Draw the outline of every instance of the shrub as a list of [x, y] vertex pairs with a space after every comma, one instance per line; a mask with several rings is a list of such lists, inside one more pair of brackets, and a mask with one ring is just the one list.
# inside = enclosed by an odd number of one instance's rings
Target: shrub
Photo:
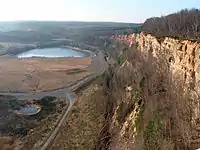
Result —
[[136, 119], [135, 122], [136, 131], [137, 135], [140, 134], [141, 130], [141, 126], [142, 116], [144, 109], [144, 104], [143, 104], [141, 105], [140, 106], [139, 111]]
[[118, 60], [116, 60], [118, 65], [122, 65], [124, 61], [122, 56], [118, 56], [117, 59]]
[[160, 145], [161, 147], [162, 137], [163, 139], [162, 134], [162, 128], [160, 119], [158, 117], [154, 117], [153, 119], [149, 121], [144, 131], [143, 137], [144, 139], [144, 149], [150, 150], [154, 150], [159, 149]]

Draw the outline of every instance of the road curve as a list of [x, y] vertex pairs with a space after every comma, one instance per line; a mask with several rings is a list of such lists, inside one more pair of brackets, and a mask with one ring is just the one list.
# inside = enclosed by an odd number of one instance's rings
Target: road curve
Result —
[[66, 92], [66, 96], [65, 94], [66, 100], [69, 100], [70, 103], [69, 106], [64, 114], [62, 118], [48, 139], [42, 147], [41, 150], [46, 150], [51, 144], [56, 137], [57, 134], [60, 128], [66, 119], [68, 113], [72, 107], [75, 101], [74, 98], [73, 91], [77, 90], [79, 88], [85, 84], [86, 83], [99, 76], [104, 73], [108, 66], [106, 62], [104, 65], [104, 66], [103, 70], [98, 73], [90, 75], [84, 78], [83, 78], [77, 82], [76, 82], [72, 85], [70, 86]]
[[60, 128], [66, 119], [68, 113], [72, 107], [74, 103], [73, 97], [71, 92], [66, 92], [66, 100], [69, 100], [69, 105], [66, 111], [61, 119], [55, 128], [54, 131], [53, 131], [48, 139], [42, 147], [41, 150], [46, 150], [53, 141], [55, 138]]
[[[58, 124], [55, 128], [51, 135], [42, 147], [41, 150], [46, 150], [53, 141], [55, 138], [60, 128], [66, 119], [68, 113], [72, 107], [74, 103], [75, 102], [74, 97], [72, 92], [76, 90], [82, 86], [86, 83], [99, 76], [106, 70], [108, 66], [106, 62], [105, 64], [104, 62], [103, 69], [103, 70], [98, 73], [87, 76], [88, 77], [83, 78], [77, 82], [76, 82], [70, 86], [66, 92], [65, 96], [67, 101], [68, 99], [70, 103], [69, 106], [64, 114], [62, 118]], [[101, 57], [103, 57], [103, 55], [102, 53], [99, 55], [102, 55]], [[105, 60], [103, 61], [105, 62]]]

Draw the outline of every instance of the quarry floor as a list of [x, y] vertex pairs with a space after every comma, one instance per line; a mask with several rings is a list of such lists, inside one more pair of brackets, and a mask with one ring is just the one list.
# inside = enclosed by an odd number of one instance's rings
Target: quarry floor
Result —
[[92, 57], [76, 58], [27, 58], [21, 59], [9, 57], [8, 58], [4, 57], [0, 57], [0, 82], [1, 80], [0, 89], [1, 92], [27, 92], [48, 91], [66, 87], [70, 83], [75, 81], [94, 72], [96, 67], [90, 67], [96, 63], [92, 64], [92, 59], [97, 59]]

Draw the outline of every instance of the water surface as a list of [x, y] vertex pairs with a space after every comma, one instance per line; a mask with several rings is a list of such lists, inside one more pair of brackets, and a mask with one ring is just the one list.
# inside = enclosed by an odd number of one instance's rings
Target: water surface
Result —
[[38, 108], [30, 107], [32, 106], [26, 106], [28, 107], [21, 108], [19, 112], [25, 115], [33, 114], [37, 112]]
[[64, 57], [86, 57], [89, 55], [86, 53], [82, 52], [70, 49], [71, 48], [45, 48], [41, 49], [35, 49], [24, 52], [17, 55], [18, 58], [22, 58], [37, 57], [45, 57], [49, 58]]

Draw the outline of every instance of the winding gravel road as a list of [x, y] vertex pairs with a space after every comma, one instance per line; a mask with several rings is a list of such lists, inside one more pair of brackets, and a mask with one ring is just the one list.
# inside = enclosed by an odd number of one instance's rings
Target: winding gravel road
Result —
[[90, 81], [103, 73], [106, 70], [103, 70], [103, 71], [97, 74], [94, 74], [85, 78], [73, 85], [69, 87], [69, 89], [65, 91], [65, 94], [66, 100], [69, 100], [69, 106], [61, 119], [58, 124], [55, 128], [51, 135], [45, 143], [41, 149], [42, 150], [46, 150], [51, 144], [55, 138], [60, 128], [65, 121], [68, 113], [71, 109], [75, 101], [74, 91], [79, 88], [84, 84]]
[[54, 130], [48, 139], [42, 147], [41, 150], [46, 150], [53, 141], [55, 138], [60, 128], [66, 119], [68, 113], [71, 109], [74, 103], [74, 99], [71, 92], [66, 92], [66, 100], [69, 100], [69, 105], [66, 111], [56, 127], [55, 128]]

